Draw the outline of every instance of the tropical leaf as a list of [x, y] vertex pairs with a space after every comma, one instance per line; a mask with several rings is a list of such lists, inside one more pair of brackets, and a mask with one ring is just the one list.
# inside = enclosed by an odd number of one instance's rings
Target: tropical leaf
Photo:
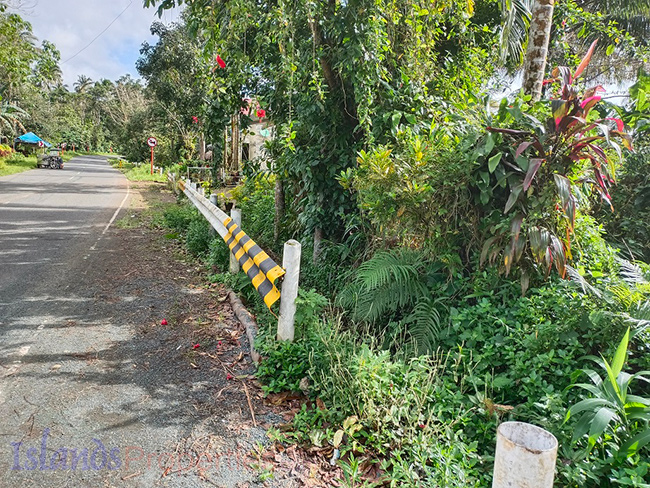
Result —
[[590, 424], [589, 435], [590, 441], [595, 442], [602, 434], [609, 425], [611, 421], [617, 418], [617, 413], [613, 410], [607, 407], [603, 407], [599, 409], [591, 420]]
[[617, 348], [611, 365], [613, 374], [616, 378], [621, 372], [627, 356], [627, 350], [629, 341], [630, 329], [628, 328]]
[[514, 206], [522, 192], [523, 188], [522, 184], [518, 184], [510, 188], [511, 192], [505, 206], [504, 213], [508, 213], [510, 209]]
[[650, 429], [645, 429], [645, 430], [634, 436], [627, 441], [620, 447], [619, 452], [623, 453], [627, 457], [635, 454], [641, 450], [642, 448], [650, 443]]
[[500, 59], [502, 64], [506, 64], [509, 60], [515, 66], [520, 66], [523, 62], [529, 27], [531, 14], [532, 0], [501, 0], [502, 27], [500, 34]]
[[574, 80], [579, 77], [590, 62], [595, 48], [597, 44], [598, 40], [596, 38], [592, 43], [586, 54], [583, 58], [581, 62], [578, 66], [573, 76]]
[[523, 190], [527, 191], [531, 184], [536, 174], [544, 159], [540, 158], [531, 158], [529, 162], [529, 166], [523, 183]]

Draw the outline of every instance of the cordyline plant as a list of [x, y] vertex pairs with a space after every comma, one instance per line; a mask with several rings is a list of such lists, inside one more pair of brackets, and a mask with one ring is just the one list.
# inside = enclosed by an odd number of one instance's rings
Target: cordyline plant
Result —
[[[551, 116], [544, 124], [530, 114], [523, 113], [517, 104], [507, 106], [507, 101], [502, 102], [498, 118], [500, 122], [508, 121], [519, 128], [488, 127], [484, 146], [477, 151], [484, 163], [477, 179], [482, 204], [486, 204], [499, 196], [498, 188], [505, 189], [503, 215], [513, 215], [507, 224], [501, 218], [501, 224], [492, 227], [492, 236], [486, 240], [481, 256], [481, 264], [487, 260], [494, 263], [501, 255], [506, 274], [526, 255], [548, 275], [554, 265], [563, 278], [566, 273], [566, 262], [571, 256], [571, 237], [574, 231], [579, 196], [594, 191], [611, 206], [610, 187], [615, 181], [615, 164], [609, 156], [615, 152], [621, 159], [621, 146], [631, 150], [631, 137], [625, 133], [622, 120], [610, 117], [601, 118], [593, 108], [601, 99], [602, 86], [597, 86], [580, 93], [574, 84], [589, 64], [596, 42], [594, 42], [573, 74], [567, 67], [554, 68], [551, 79], [544, 81], [548, 86], [559, 84], [558, 98], [550, 100]], [[522, 288], [524, 292], [528, 286], [529, 277], [522, 266]]]

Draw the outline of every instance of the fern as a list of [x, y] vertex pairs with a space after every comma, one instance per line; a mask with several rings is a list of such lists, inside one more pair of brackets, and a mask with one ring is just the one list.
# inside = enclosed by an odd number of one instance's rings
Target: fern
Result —
[[386, 322], [397, 313], [402, 311], [408, 314], [423, 296], [428, 295], [428, 290], [424, 283], [423, 273], [424, 265], [421, 253], [406, 249], [391, 251], [381, 251], [360, 266], [354, 281], [343, 289], [338, 299], [340, 305], [351, 310], [353, 319], [374, 323], [382, 319]]
[[423, 298], [418, 302], [413, 311], [404, 321], [408, 335], [412, 341], [415, 351], [418, 355], [431, 354], [437, 349], [441, 326], [441, 311], [446, 314], [447, 310], [444, 304], [445, 298]]

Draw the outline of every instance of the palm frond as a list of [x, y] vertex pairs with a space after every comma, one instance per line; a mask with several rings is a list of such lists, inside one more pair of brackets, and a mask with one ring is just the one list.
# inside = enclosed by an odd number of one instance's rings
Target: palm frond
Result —
[[630, 19], [636, 17], [646, 17], [650, 16], [650, 0], [618, 0], [614, 1], [608, 0], [583, 0], [579, 2], [581, 7], [587, 10], [601, 12], [605, 15], [609, 16], [618, 17], [624, 19]]
[[568, 265], [566, 265], [567, 276], [570, 278], [571, 282], [575, 283], [582, 288], [583, 293], [589, 293], [593, 295], [598, 298], [603, 299], [604, 297], [603, 293], [597, 288], [593, 286], [574, 268]]
[[620, 275], [626, 282], [632, 286], [636, 286], [645, 285], [650, 283], [650, 276], [646, 275], [640, 266], [627, 260], [619, 258], [617, 261], [620, 267]]
[[511, 62], [516, 66], [520, 66], [523, 62], [528, 36], [528, 32], [531, 16], [532, 0], [501, 0], [502, 27], [500, 34], [500, 53], [501, 63], [504, 64]]
[[650, 327], [650, 300], [646, 301], [646, 302], [638, 304], [637, 307], [628, 314], [627, 321], [630, 325], [634, 327], [635, 331], [643, 330]]

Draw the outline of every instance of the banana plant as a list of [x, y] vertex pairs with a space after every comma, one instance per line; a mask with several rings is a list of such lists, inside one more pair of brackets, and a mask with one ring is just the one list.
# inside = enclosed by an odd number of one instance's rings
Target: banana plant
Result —
[[643, 371], [632, 374], [623, 371], [626, 360], [630, 334], [629, 327], [618, 346], [611, 363], [604, 358], [591, 358], [602, 368], [602, 375], [591, 369], [584, 369], [580, 371], [589, 377], [592, 383], [579, 383], [569, 386], [579, 388], [591, 394], [589, 398], [583, 399], [568, 409], [565, 422], [579, 414], [580, 416], [574, 428], [573, 443], [587, 436], [587, 452], [591, 451], [601, 438], [601, 443], [613, 443], [615, 459], [620, 462], [640, 452], [650, 441], [650, 398], [645, 398], [631, 393], [631, 385], [636, 379], [650, 383], [650, 371]]

